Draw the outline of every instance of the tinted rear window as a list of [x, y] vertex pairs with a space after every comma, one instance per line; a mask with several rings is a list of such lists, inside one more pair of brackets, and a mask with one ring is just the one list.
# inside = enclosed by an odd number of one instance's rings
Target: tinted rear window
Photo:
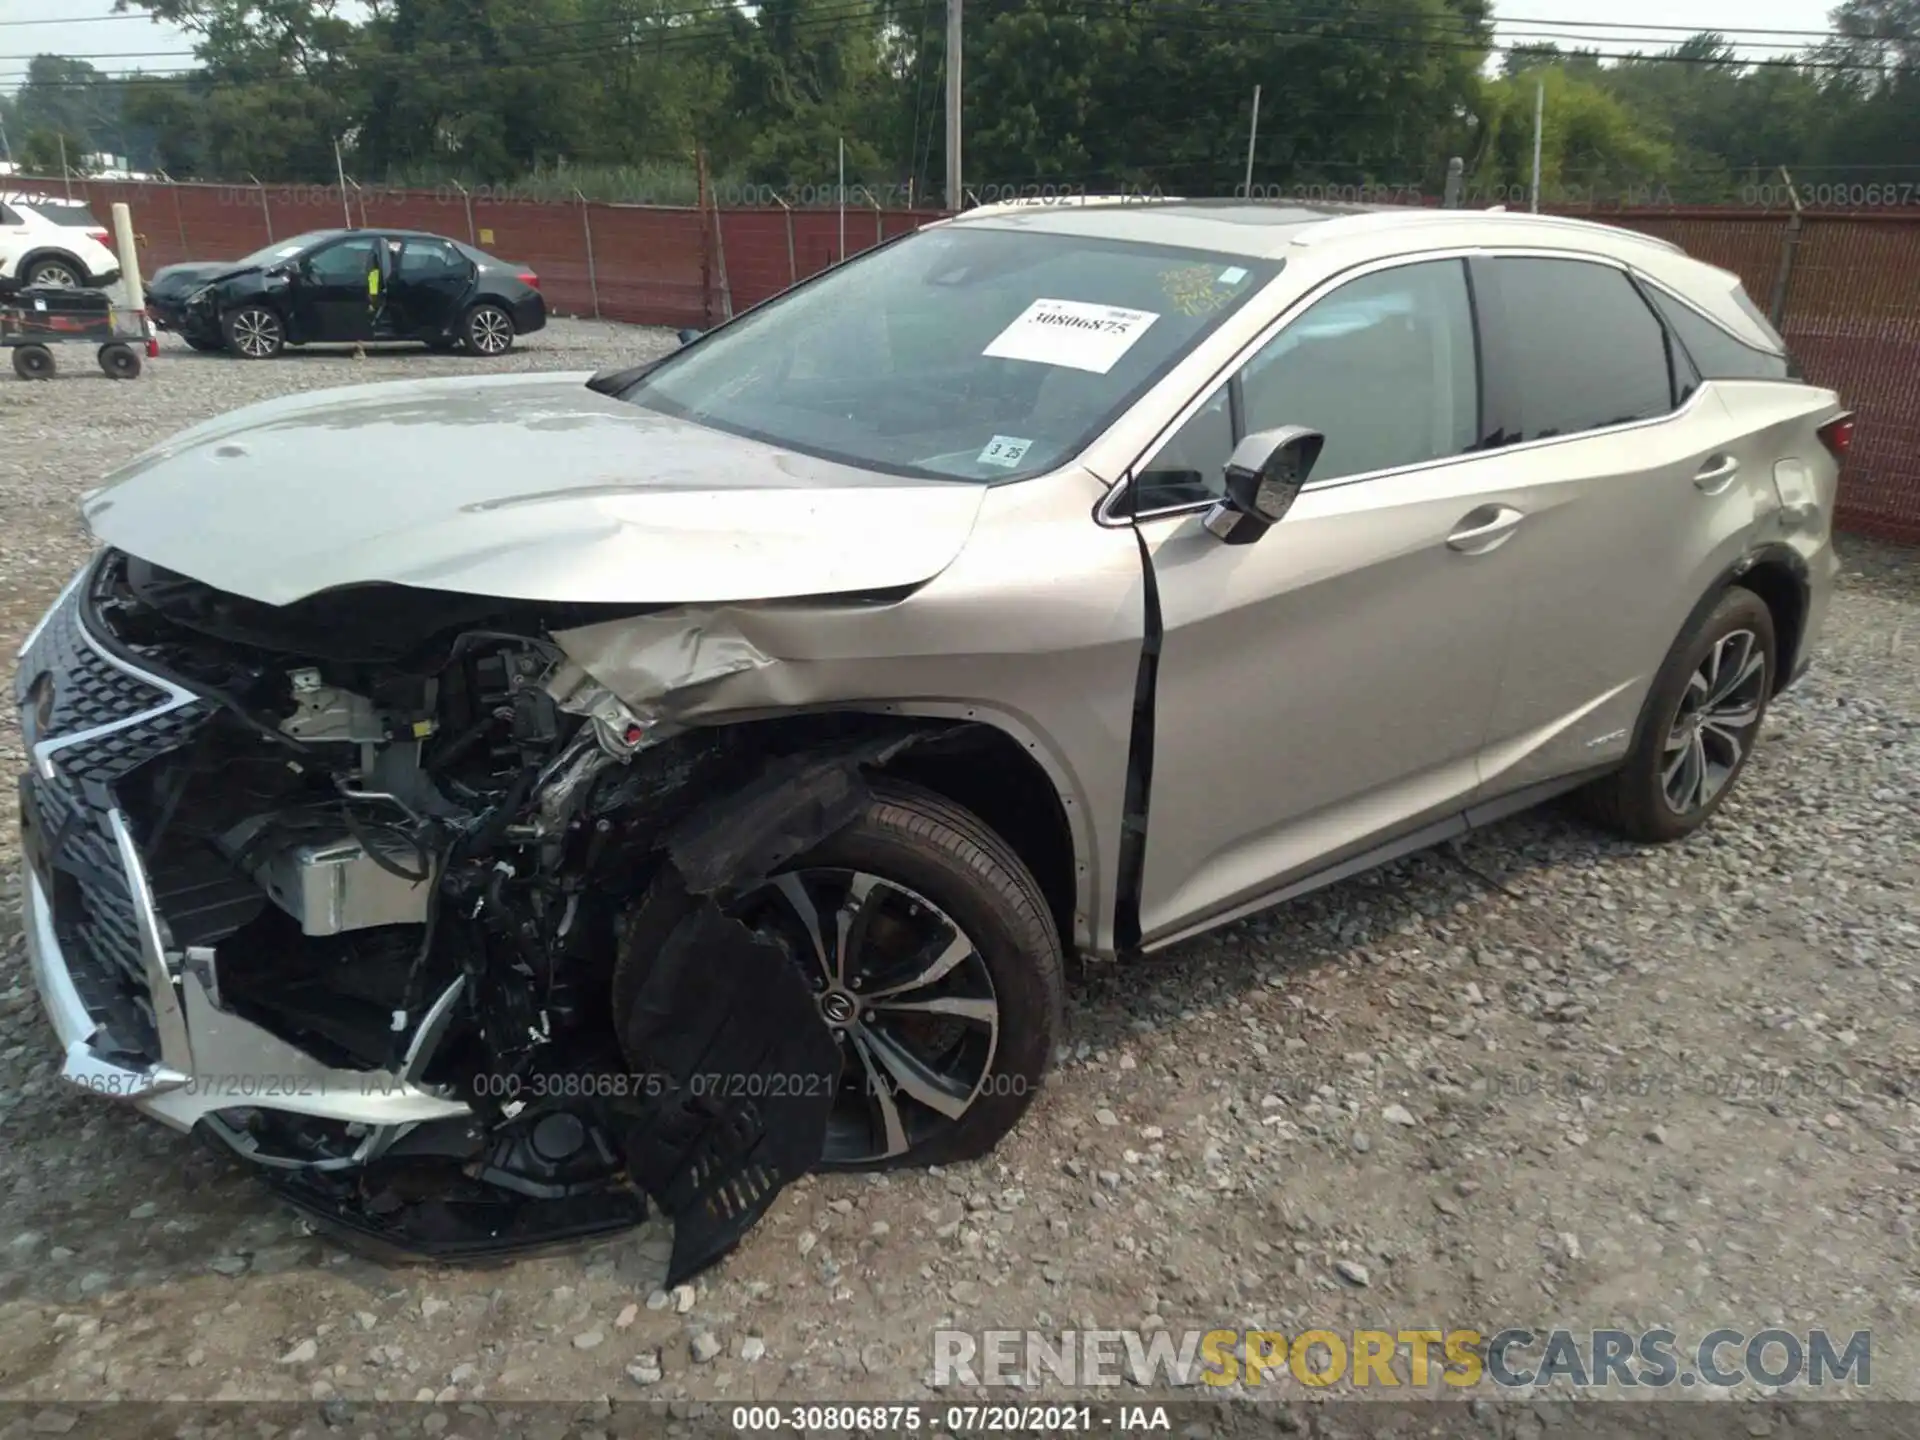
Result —
[[1705, 379], [1789, 379], [1789, 362], [1785, 356], [1750, 347], [1701, 313], [1659, 290], [1649, 287], [1653, 301]]
[[1535, 440], [1570, 435], [1656, 417], [1674, 408], [1665, 337], [1661, 323], [1622, 270], [1580, 261], [1511, 258], [1495, 260], [1508, 359], [1519, 393], [1524, 439]]
[[106, 229], [85, 205], [47, 205], [40, 207], [39, 214], [44, 218], [60, 225], [76, 228], [97, 229]]

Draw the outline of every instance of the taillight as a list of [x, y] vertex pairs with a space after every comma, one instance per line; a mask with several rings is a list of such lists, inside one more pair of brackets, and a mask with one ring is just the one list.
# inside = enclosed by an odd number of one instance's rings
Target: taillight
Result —
[[105, 230], [91, 230], [86, 233], [92, 239], [103, 246], [111, 246], [111, 234]]
[[1854, 433], [1855, 417], [1851, 414], [1845, 414], [1828, 423], [1818, 431], [1819, 438], [1836, 460], [1844, 460], [1850, 448]]
[[517, 277], [521, 282], [535, 289], [539, 289], [539, 280], [537, 274], [530, 270], [523, 270]]

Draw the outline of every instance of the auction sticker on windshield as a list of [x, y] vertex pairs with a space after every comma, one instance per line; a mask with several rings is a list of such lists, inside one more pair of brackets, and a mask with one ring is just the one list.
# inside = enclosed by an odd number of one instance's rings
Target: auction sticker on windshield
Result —
[[985, 348], [983, 356], [1034, 362], [1107, 374], [1160, 316], [1153, 312], [1060, 299], [1038, 298]]

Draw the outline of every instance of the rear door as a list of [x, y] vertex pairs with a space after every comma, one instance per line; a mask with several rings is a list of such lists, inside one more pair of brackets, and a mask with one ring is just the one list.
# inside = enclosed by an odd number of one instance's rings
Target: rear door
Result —
[[459, 318], [460, 307], [472, 284], [477, 267], [450, 242], [436, 237], [404, 236], [389, 299], [396, 333], [411, 338], [428, 338], [449, 332]]
[[370, 339], [377, 296], [370, 293], [368, 278], [378, 264], [378, 248], [386, 237], [370, 234], [353, 234], [309, 254], [301, 264], [291, 291], [296, 323], [302, 340], [355, 341]]
[[1653, 677], [1696, 604], [1780, 508], [1770, 469], [1742, 445], [1742, 426], [1712, 386], [1703, 384], [1626, 268], [1600, 258], [1560, 255], [1496, 255], [1476, 265], [1497, 380], [1513, 397], [1520, 434], [1507, 453], [1515, 505], [1529, 516], [1511, 548], [1519, 604], [1484, 767], [1490, 796], [1618, 761], [1625, 754]]

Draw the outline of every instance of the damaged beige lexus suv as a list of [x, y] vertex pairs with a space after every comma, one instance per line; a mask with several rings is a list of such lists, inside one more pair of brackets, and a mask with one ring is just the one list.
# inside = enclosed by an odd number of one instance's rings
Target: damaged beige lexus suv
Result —
[[1675, 841], [1707, 822], [1741, 774], [1771, 698], [1803, 671], [1823, 625], [1836, 566], [1829, 529], [1851, 422], [1833, 393], [1806, 384], [1736, 279], [1654, 239], [1587, 223], [1492, 213], [1335, 211], [1185, 201], [984, 210], [889, 243], [633, 370], [374, 384], [277, 400], [190, 429], [134, 460], [83, 501], [98, 549], [20, 652], [16, 691], [30, 760], [21, 785], [30, 960], [71, 1082], [231, 1150], [316, 1223], [394, 1255], [490, 1255], [669, 1218], [675, 1279], [723, 1255], [799, 1174], [979, 1157], [1019, 1120], [1061, 1039], [1064, 958], [1149, 952], [1566, 791], [1627, 837]]

